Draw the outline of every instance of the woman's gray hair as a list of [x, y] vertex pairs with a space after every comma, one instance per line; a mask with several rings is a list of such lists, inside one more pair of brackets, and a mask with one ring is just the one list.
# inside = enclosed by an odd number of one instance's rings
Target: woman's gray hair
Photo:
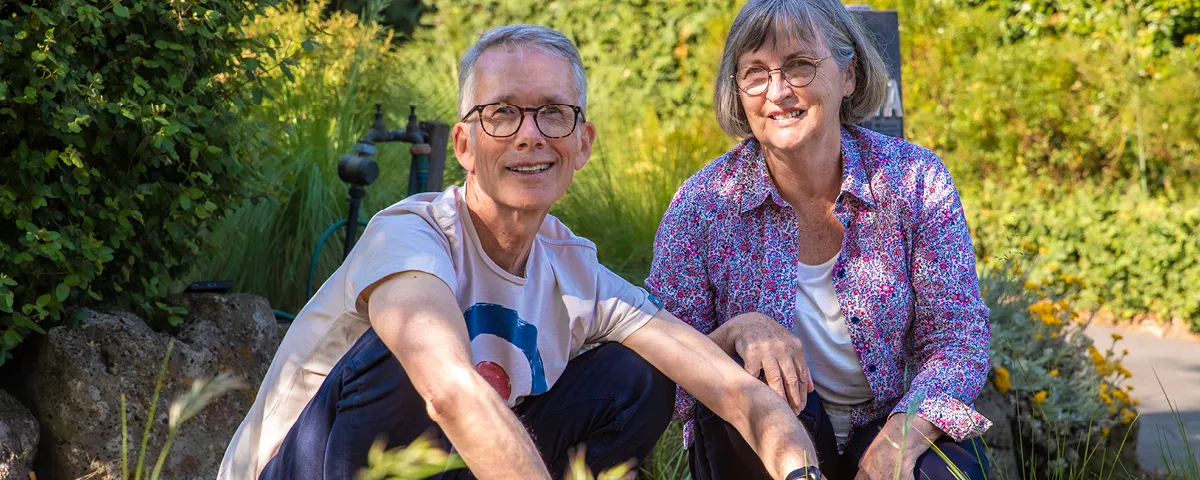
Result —
[[563, 34], [555, 30], [541, 26], [520, 24], [497, 27], [485, 32], [480, 38], [463, 56], [459, 70], [459, 117], [465, 116], [475, 100], [475, 65], [481, 55], [492, 47], [500, 46], [517, 49], [528, 46], [539, 49], [546, 53], [561, 57], [570, 63], [573, 76], [573, 86], [576, 93], [578, 106], [586, 108], [586, 96], [587, 80], [580, 55], [574, 43]]
[[735, 138], [753, 137], [733, 76], [736, 72], [738, 59], [744, 54], [757, 50], [769, 39], [794, 35], [800, 42], [814, 46], [821, 42], [827, 46], [840, 69], [849, 70], [856, 78], [856, 90], [840, 105], [840, 120], [843, 125], [857, 123], [876, 114], [885, 102], [887, 82], [886, 67], [875, 46], [867, 37], [867, 29], [837, 0], [750, 0], [740, 11], [732, 25], [726, 41], [715, 86], [714, 103], [718, 123], [725, 132]]

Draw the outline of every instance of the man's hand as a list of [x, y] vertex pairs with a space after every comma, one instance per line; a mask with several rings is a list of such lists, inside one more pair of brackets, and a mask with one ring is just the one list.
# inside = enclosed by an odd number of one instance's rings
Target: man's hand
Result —
[[782, 479], [795, 469], [817, 464], [816, 450], [803, 426], [784, 400], [766, 385], [749, 375], [707, 337], [685, 324], [663, 309], [645, 325], [627, 337], [623, 343], [701, 401], [715, 413], [735, 427], [757, 454], [774, 479]]
[[917, 459], [943, 434], [936, 426], [921, 417], [900, 413], [891, 416], [862, 457], [855, 480], [889, 480], [898, 479], [905, 480], [914, 479]]
[[750, 312], [733, 317], [716, 330], [709, 337], [728, 353], [736, 354], [742, 358], [745, 370], [753, 377], [759, 377], [760, 371], [768, 385], [787, 401], [797, 415], [804, 409], [808, 395], [814, 388], [803, 352], [803, 345], [797, 337], [770, 317], [756, 312]]
[[452, 291], [441, 279], [428, 273], [409, 271], [389, 276], [365, 290], [360, 298], [368, 299], [368, 317], [377, 334], [399, 360], [415, 389], [425, 400], [428, 414], [440, 427], [475, 475], [489, 479], [513, 478], [546, 479], [550, 477], [541, 457], [524, 427], [491, 386], [474, 368], [465, 321]]

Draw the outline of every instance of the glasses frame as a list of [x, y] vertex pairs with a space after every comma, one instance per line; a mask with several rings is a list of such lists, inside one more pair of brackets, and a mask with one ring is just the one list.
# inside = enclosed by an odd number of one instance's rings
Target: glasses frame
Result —
[[[516, 135], [520, 130], [526, 117], [526, 113], [533, 113], [533, 119], [535, 126], [543, 137], [551, 139], [564, 138], [572, 135], [577, 128], [583, 116], [583, 109], [577, 105], [554, 103], [541, 105], [536, 107], [525, 107], [505, 102], [494, 102], [492, 103], [475, 105], [462, 117], [461, 122], [467, 122], [468, 117], [475, 113], [479, 124], [482, 130], [488, 135], [495, 138], [507, 138]], [[482, 113], [485, 108], [497, 105], [506, 105], [519, 109], [521, 114], [516, 129], [510, 134], [501, 136], [490, 133], [483, 122]], [[574, 112], [574, 120], [570, 131], [564, 135], [558, 136], [551, 136], [546, 134], [542, 129], [538, 120], [538, 115], [541, 109], [553, 105], [568, 107]]]
[[[738, 90], [749, 96], [759, 96], [764, 95], [769, 91], [774, 72], [778, 72], [780, 79], [795, 88], [803, 88], [811, 84], [815, 79], [816, 73], [803, 84], [794, 84], [782, 70], [789, 63], [800, 60], [811, 60], [815, 68], [819, 68], [822, 62], [827, 59], [831, 58], [831, 56], [826, 56], [818, 59], [813, 59], [801, 57], [794, 58], [785, 62], [782, 67], [771, 69], [767, 69], [767, 83], [761, 92], [752, 94], [742, 87], [737, 78], [737, 72], [730, 74], [730, 78]], [[738, 70], [739, 73], [749, 68], [753, 68], [756, 66], [749, 66]]]

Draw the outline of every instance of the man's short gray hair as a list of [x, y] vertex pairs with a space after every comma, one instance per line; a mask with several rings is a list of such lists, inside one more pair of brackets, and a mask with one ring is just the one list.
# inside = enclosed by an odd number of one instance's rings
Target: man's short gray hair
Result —
[[739, 91], [732, 77], [736, 73], [738, 59], [743, 55], [758, 49], [769, 39], [794, 35], [800, 42], [811, 45], [822, 43], [828, 47], [837, 65], [843, 70], [849, 69], [855, 75], [856, 87], [852, 95], [840, 105], [840, 120], [843, 125], [857, 123], [876, 114], [885, 100], [887, 81], [886, 67], [875, 46], [868, 38], [866, 28], [837, 0], [750, 0], [741, 10], [732, 25], [726, 41], [716, 81], [714, 103], [718, 123], [725, 132], [734, 138], [747, 138], [753, 136], [739, 96]]
[[514, 48], [531, 47], [539, 49], [546, 53], [566, 59], [570, 63], [573, 76], [573, 85], [577, 98], [577, 105], [586, 109], [586, 97], [587, 81], [580, 54], [573, 42], [563, 34], [555, 30], [541, 26], [519, 24], [494, 28], [484, 33], [480, 38], [464, 55], [459, 68], [459, 115], [461, 119], [472, 106], [475, 99], [475, 65], [481, 55], [492, 47], [501, 46]]

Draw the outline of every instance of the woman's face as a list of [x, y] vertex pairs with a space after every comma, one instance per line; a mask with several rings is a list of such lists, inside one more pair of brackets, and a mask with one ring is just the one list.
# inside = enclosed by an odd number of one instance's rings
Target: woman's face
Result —
[[[739, 95], [751, 129], [755, 137], [766, 149], [785, 154], [802, 152], [832, 135], [840, 138], [839, 109], [843, 98], [854, 91], [855, 83], [853, 75], [840, 68], [825, 45], [805, 45], [792, 35], [770, 35], [759, 49], [744, 54], [738, 60], [735, 79], [741, 83], [748, 68], [756, 67], [760, 75], [762, 69], [776, 69], [791, 65], [793, 71], [804, 71], [810, 64], [816, 64], [812, 81], [803, 87], [795, 87], [782, 79], [778, 71], [772, 72], [765, 92], [755, 95], [749, 95], [739, 87]], [[803, 85], [807, 79], [792, 79], [793, 83]]]

